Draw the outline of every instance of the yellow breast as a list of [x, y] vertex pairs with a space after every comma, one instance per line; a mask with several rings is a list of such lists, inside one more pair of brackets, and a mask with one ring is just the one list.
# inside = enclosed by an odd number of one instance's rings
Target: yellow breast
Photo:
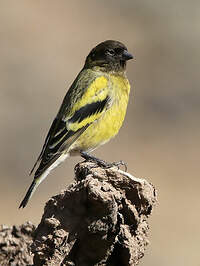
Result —
[[126, 112], [129, 97], [130, 85], [126, 77], [122, 76], [110, 75], [108, 84], [109, 88], [109, 95], [111, 99], [111, 102], [107, 110], [102, 114], [100, 118], [93, 122], [83, 134], [79, 138], [74, 144], [72, 149], [78, 150], [82, 150], [87, 151], [92, 150], [101, 145], [105, 143], [115, 136], [118, 132], [123, 123]]

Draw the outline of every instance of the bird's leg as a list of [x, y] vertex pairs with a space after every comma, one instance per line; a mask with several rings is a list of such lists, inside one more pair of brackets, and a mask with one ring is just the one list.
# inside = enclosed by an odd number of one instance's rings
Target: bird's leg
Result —
[[87, 153], [88, 152], [81, 151], [81, 157], [82, 157], [87, 160], [90, 160], [95, 162], [100, 166], [106, 167], [106, 168], [110, 167], [110, 164], [103, 160], [95, 157], [95, 156], [92, 155]]
[[110, 163], [108, 163], [105, 161], [101, 159], [97, 158], [96, 157], [92, 155], [87, 153], [88, 152], [81, 151], [81, 157], [82, 157], [87, 160], [90, 160], [95, 162], [100, 166], [104, 167], [105, 168], [110, 168], [114, 166], [115, 166], [119, 167], [120, 165], [124, 166], [126, 172], [127, 170], [127, 165], [122, 161]]

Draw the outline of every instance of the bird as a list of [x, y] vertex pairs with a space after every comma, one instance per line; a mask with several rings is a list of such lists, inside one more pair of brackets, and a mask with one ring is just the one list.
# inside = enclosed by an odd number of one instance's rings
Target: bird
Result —
[[50, 128], [41, 151], [30, 173], [30, 176], [34, 171], [34, 178], [24, 198], [20, 204], [19, 208], [24, 208], [41, 182], [45, 179], [50, 172], [68, 157], [78, 155], [86, 159], [95, 159], [100, 163], [104, 161], [97, 158], [90, 154], [91, 151], [104, 144], [114, 137], [118, 132], [121, 127], [125, 117], [129, 98], [130, 84], [126, 74], [126, 62], [134, 58], [132, 54], [128, 52], [127, 47], [121, 42], [114, 40], [107, 40], [100, 43], [92, 49], [86, 58], [84, 66], [77, 76], [67, 92], [64, 98], [60, 108]]

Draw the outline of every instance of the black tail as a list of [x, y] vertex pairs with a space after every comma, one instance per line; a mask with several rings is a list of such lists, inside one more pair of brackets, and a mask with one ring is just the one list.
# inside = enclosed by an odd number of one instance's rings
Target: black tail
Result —
[[30, 186], [26, 194], [19, 207], [20, 208], [24, 208], [27, 204], [29, 200], [34, 192], [37, 186], [36, 187], [37, 183], [35, 179]]

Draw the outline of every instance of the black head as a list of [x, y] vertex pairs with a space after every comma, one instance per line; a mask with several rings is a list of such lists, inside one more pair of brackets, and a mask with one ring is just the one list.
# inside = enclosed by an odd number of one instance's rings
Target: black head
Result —
[[108, 40], [98, 44], [95, 48], [94, 47], [86, 58], [85, 67], [99, 67], [106, 70], [107, 71], [121, 71], [125, 70], [126, 65], [126, 61], [132, 59], [133, 57], [130, 53], [129, 54], [125, 45], [118, 41], [110, 40]]

